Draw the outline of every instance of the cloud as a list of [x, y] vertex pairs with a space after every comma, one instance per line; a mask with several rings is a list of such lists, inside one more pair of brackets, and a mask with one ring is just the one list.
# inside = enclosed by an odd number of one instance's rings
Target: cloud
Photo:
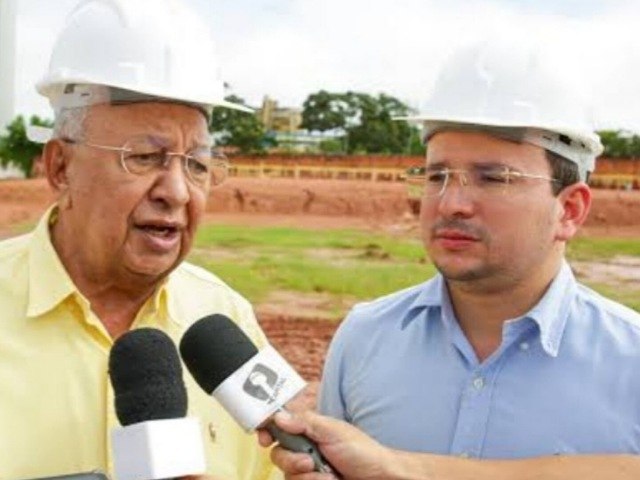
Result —
[[[398, 0], [391, 2], [383, 0], [190, 0], [209, 22], [218, 45], [223, 75], [235, 93], [257, 106], [266, 93], [283, 105], [300, 106], [308, 94], [318, 90], [384, 92], [394, 95], [417, 107], [427, 97], [441, 63], [455, 48], [487, 33], [515, 29], [542, 41], [550, 51], [561, 57], [567, 69], [590, 86], [595, 96], [595, 114], [599, 127], [624, 127], [640, 131], [640, 44], [633, 36], [640, 18], [640, 2], [629, 0], [568, 0], [560, 2], [548, 0]], [[28, 108], [42, 108], [43, 103], [35, 103], [35, 95], [26, 93], [44, 68], [55, 30], [61, 27], [64, 15], [76, 2], [69, 0], [59, 0], [55, 3], [38, 0], [21, 0], [19, 95], [18, 104]]]
[[392, 3], [381, 0], [346, 1], [342, 0], [302, 1], [277, 3], [281, 6], [279, 12], [244, 11], [239, 29], [225, 29], [219, 37], [226, 77], [237, 93], [256, 104], [265, 93], [289, 105], [299, 105], [309, 93], [321, 89], [338, 90], [386, 91], [418, 107], [428, 94], [442, 61], [456, 48], [490, 32], [518, 30], [544, 43], [547, 49], [562, 57], [567, 70], [584, 81], [595, 95], [595, 118], [600, 127], [626, 127], [640, 130], [640, 96], [634, 93], [640, 83], [639, 43], [632, 36], [640, 16], [639, 2], [622, 1], [602, 2], [573, 0], [565, 2], [531, 2], [504, 0], [477, 2], [468, 1], [400, 0]]

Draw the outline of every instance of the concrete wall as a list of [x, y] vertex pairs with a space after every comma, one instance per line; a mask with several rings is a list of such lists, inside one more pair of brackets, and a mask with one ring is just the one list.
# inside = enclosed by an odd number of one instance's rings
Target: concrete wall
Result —
[[281, 155], [275, 154], [264, 156], [245, 156], [239, 155], [230, 157], [231, 163], [242, 164], [289, 165], [336, 167], [371, 168], [407, 168], [415, 166], [420, 166], [424, 164], [424, 158], [420, 156], [380, 155]]
[[0, 179], [13, 178], [24, 178], [24, 175], [22, 171], [15, 167], [11, 166], [5, 168], [4, 167], [0, 167]]
[[[407, 168], [424, 165], [424, 156], [376, 155], [334, 155], [284, 155], [250, 156], [237, 155], [229, 157], [232, 163], [243, 165], [252, 164], [256, 165], [262, 163], [266, 165], [307, 165], [331, 167], [378, 168]], [[628, 158], [613, 158], [599, 157], [596, 163], [596, 174], [625, 174], [640, 175], [640, 159]]]
[[15, 114], [15, 89], [16, 67], [15, 61], [16, 49], [16, 30], [17, 0], [0, 0], [0, 131], [4, 132], [5, 126], [12, 121]]

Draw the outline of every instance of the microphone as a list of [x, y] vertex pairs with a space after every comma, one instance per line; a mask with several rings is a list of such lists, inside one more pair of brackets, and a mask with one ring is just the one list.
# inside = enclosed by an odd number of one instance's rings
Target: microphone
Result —
[[115, 410], [122, 427], [112, 430], [112, 447], [116, 480], [157, 480], [205, 473], [206, 465], [200, 425], [196, 419], [186, 418], [187, 408], [187, 394], [182, 375], [182, 369], [177, 350], [171, 339], [161, 330], [150, 328], [141, 328], [126, 333], [117, 339], [111, 350], [109, 358], [109, 373], [115, 396]]
[[272, 346], [268, 346], [259, 351], [246, 334], [229, 318], [221, 314], [213, 314], [199, 320], [187, 329], [179, 345], [180, 353], [187, 368], [201, 388], [214, 397], [247, 432], [264, 427], [282, 447], [295, 452], [307, 453], [313, 458], [315, 472], [336, 473], [322, 456], [316, 445], [304, 435], [293, 435], [279, 429], [271, 419], [274, 413], [283, 409], [283, 405], [290, 400], [305, 387], [306, 383]]

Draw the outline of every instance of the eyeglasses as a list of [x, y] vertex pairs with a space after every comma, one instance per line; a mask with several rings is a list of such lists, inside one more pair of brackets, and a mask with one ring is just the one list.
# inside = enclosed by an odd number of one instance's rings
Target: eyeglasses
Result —
[[181, 153], [168, 151], [167, 146], [171, 143], [168, 139], [147, 135], [131, 138], [121, 147], [106, 146], [87, 142], [83, 142], [68, 138], [62, 138], [64, 142], [120, 153], [120, 162], [123, 169], [130, 174], [142, 176], [159, 171], [168, 165], [172, 157], [181, 157], [183, 161], [183, 167], [187, 177], [194, 185], [204, 188], [210, 185], [217, 186], [224, 182], [228, 175], [228, 161], [223, 154], [210, 147], [197, 147], [185, 153]]
[[469, 169], [429, 168], [415, 170], [409, 173], [408, 182], [413, 186], [421, 186], [425, 198], [438, 197], [443, 195], [453, 175], [457, 175], [461, 186], [467, 187], [475, 193], [487, 197], [498, 197], [515, 193], [528, 179], [549, 181], [555, 183], [560, 182], [556, 179], [546, 176], [521, 172], [506, 166], [480, 166]]

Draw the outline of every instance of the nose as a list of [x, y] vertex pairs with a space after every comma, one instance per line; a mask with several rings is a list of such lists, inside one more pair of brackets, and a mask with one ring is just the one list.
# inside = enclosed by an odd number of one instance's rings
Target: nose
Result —
[[458, 180], [450, 177], [441, 195], [438, 199], [438, 211], [444, 217], [469, 217], [473, 215], [475, 206], [474, 189], [473, 184], [468, 181], [467, 175], [463, 172], [457, 172]]
[[165, 207], [175, 208], [185, 205], [189, 202], [191, 195], [189, 187], [189, 183], [184, 166], [184, 161], [183, 157], [177, 156], [171, 156], [167, 160], [163, 169], [159, 171], [155, 182], [150, 192], [151, 198], [154, 202], [161, 203]]

